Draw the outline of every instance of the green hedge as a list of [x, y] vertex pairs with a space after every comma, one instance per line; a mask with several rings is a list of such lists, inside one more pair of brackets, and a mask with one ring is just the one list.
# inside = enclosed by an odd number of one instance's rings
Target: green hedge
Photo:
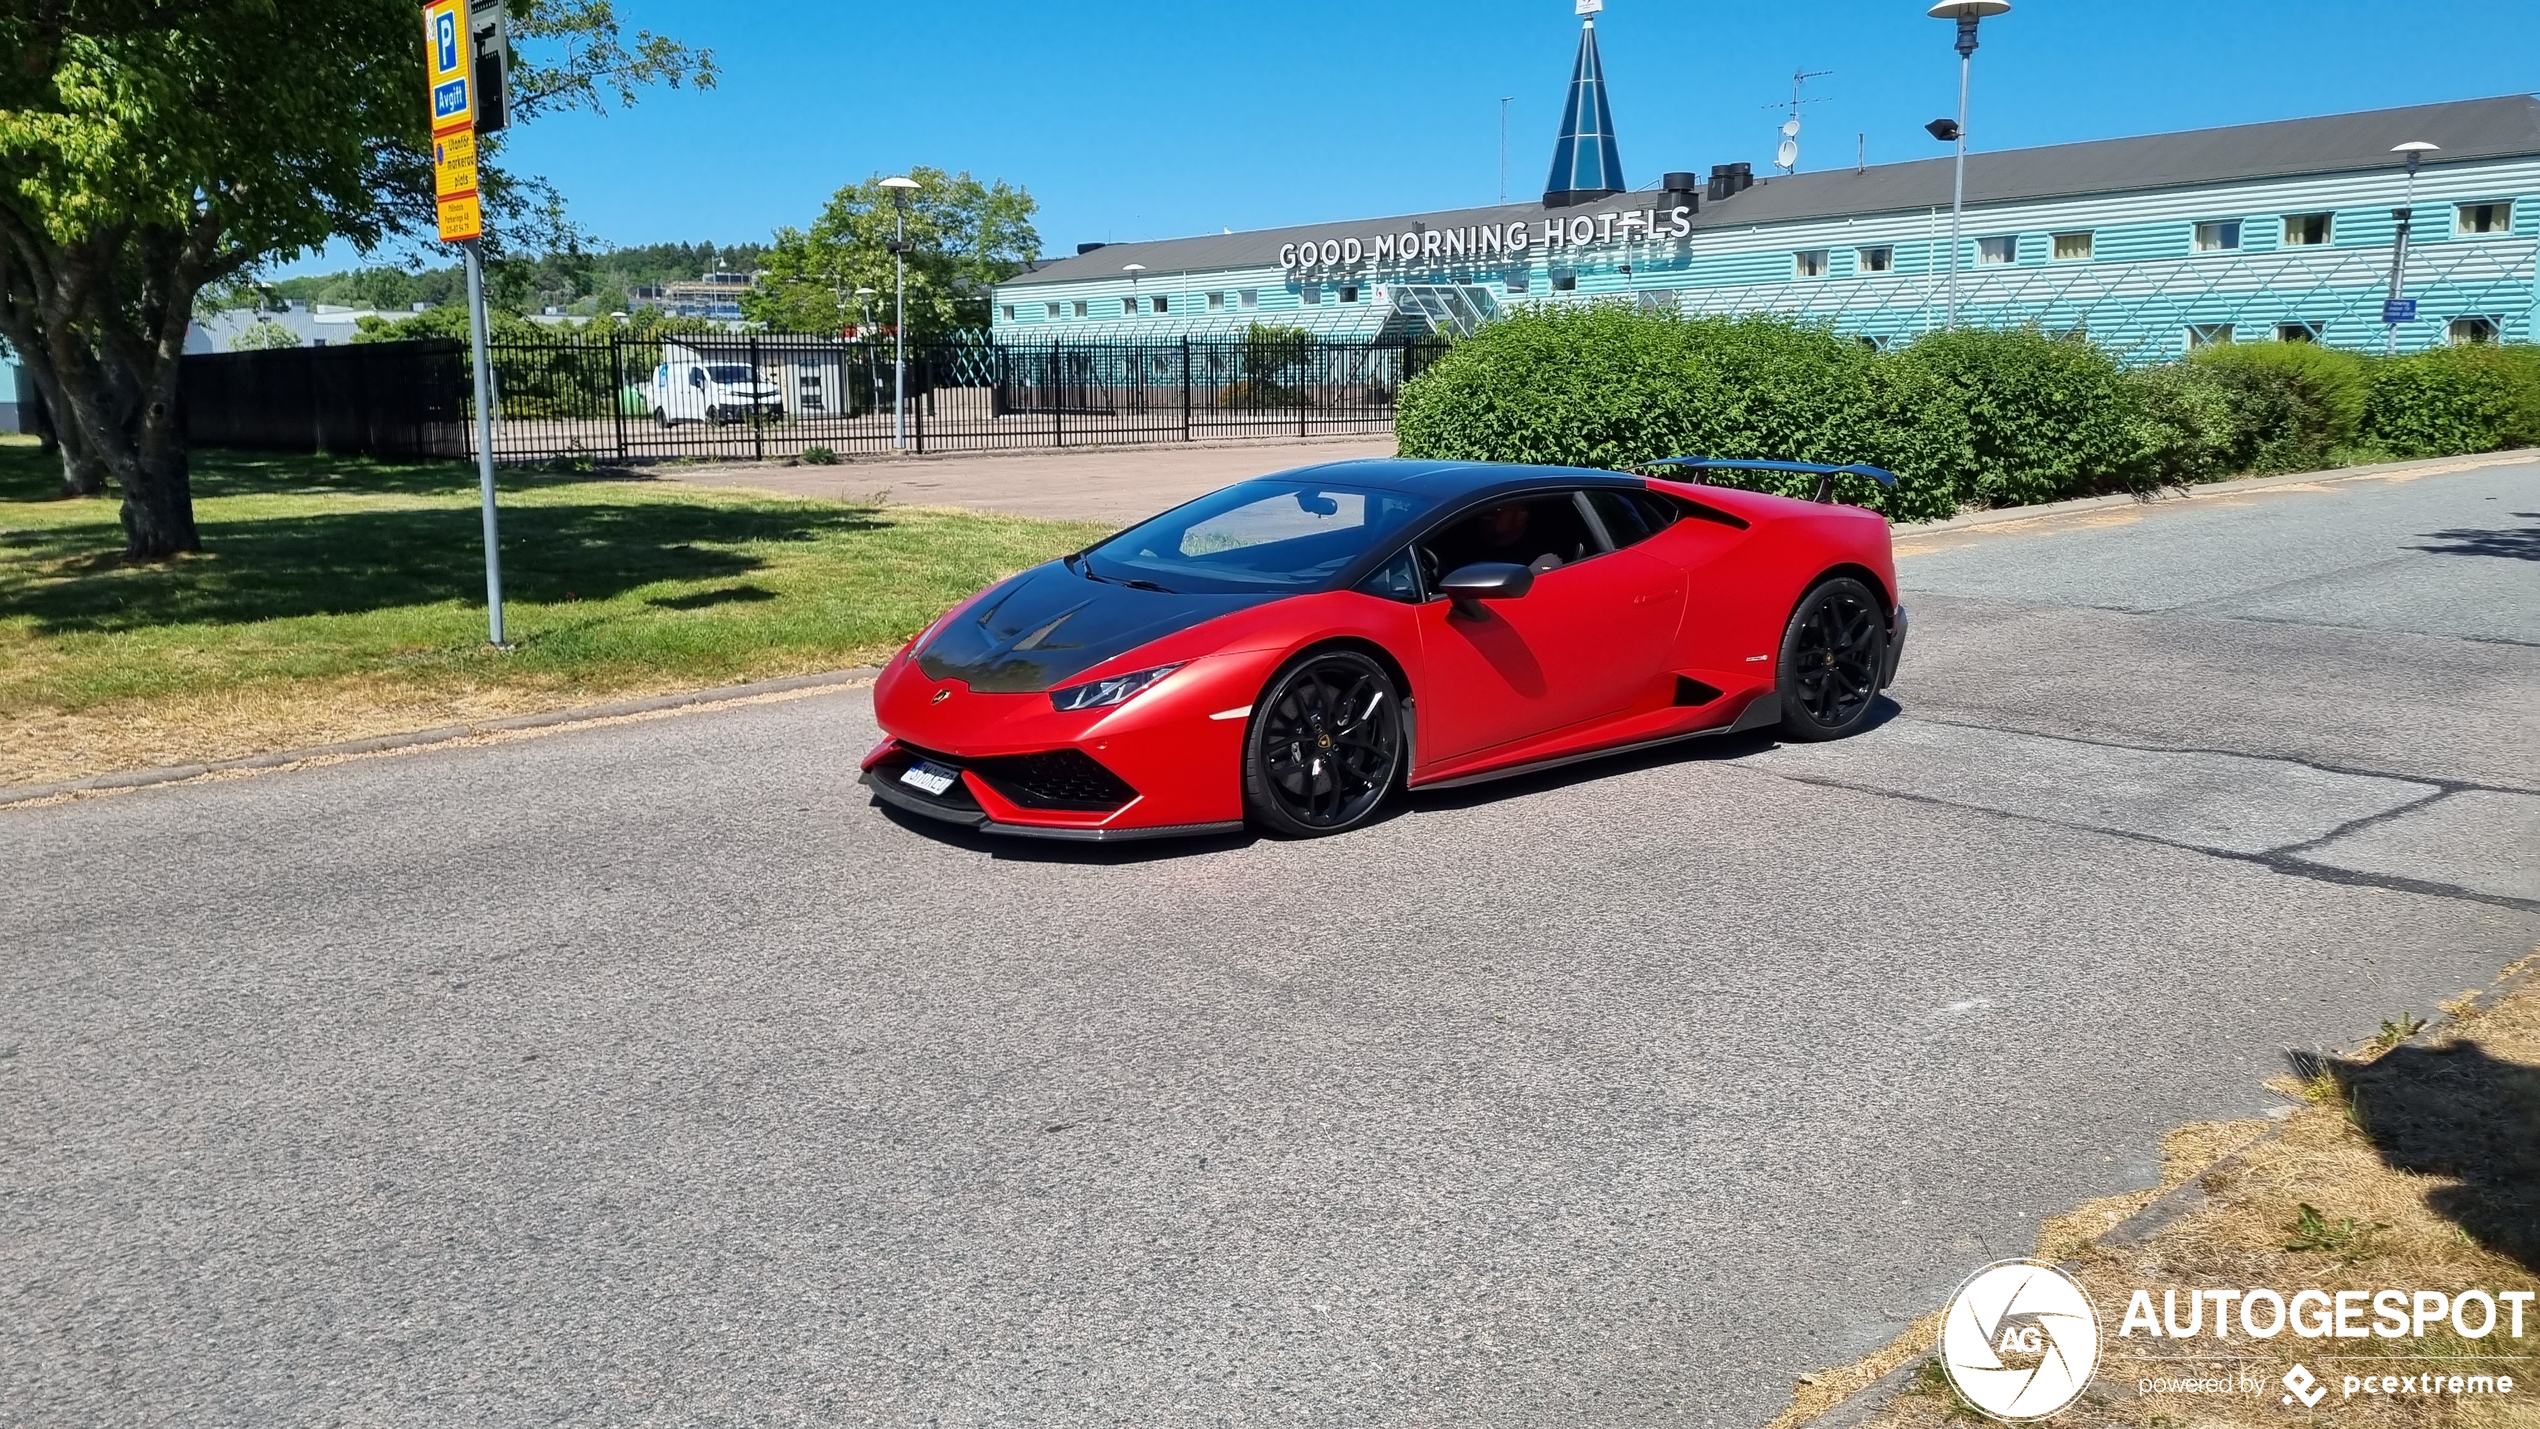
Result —
[[[1597, 305], [1525, 310], [1465, 338], [1399, 394], [1396, 427], [1402, 455], [1617, 468], [1678, 454], [1880, 464], [1900, 476], [1894, 492], [1850, 482], [1841, 494], [1905, 520], [1941, 518], [1963, 507], [2030, 504], [2101, 492], [2210, 481], [2241, 473], [2317, 469], [2350, 457], [2427, 455], [2540, 443], [2540, 350], [2528, 346], [2448, 348], [2391, 361], [2305, 344], [2264, 343], [2210, 348], [2185, 361], [2126, 371], [2086, 339], [2049, 337], [2034, 330], [1934, 332], [1893, 351], [1877, 351], [1826, 327], [1770, 317], [1690, 318]], [[1813, 477], [1721, 474], [1714, 478], [1792, 495], [1813, 491]]]

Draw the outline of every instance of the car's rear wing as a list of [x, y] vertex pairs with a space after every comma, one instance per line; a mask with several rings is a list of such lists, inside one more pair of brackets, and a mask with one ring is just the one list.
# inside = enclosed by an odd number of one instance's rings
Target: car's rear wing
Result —
[[1647, 467], [1676, 469], [1690, 473], [1695, 484], [1702, 484], [1702, 473], [1713, 470], [1752, 470], [1788, 472], [1817, 475], [1821, 479], [1812, 499], [1822, 503], [1831, 501], [1836, 475], [1855, 475], [1873, 480], [1883, 488], [1892, 489], [1897, 481], [1895, 474], [1885, 469], [1864, 464], [1833, 465], [1792, 461], [1757, 459], [1726, 459], [1691, 456], [1678, 456], [1640, 464]]

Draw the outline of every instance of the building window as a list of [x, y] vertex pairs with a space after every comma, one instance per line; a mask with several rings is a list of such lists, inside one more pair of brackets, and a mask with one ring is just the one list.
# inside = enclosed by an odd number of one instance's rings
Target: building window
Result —
[[1016, 309], [1013, 304], [1002, 305], [1002, 316], [1005, 321], [1012, 322], [1016, 320]]
[[2232, 323], [2215, 323], [2191, 324], [2187, 331], [2187, 344], [2190, 351], [2212, 346], [2229, 344], [2233, 342], [2235, 329]]
[[2456, 345], [2496, 343], [2499, 339], [2500, 325], [2496, 318], [2481, 316], [2462, 316], [2451, 320], [2447, 332], [2449, 341]]
[[1061, 317], [1061, 304], [1057, 302], [1047, 302], [1045, 306], [1045, 319], [1051, 321], [1058, 321]]
[[1876, 246], [1857, 249], [1856, 260], [1858, 271], [1865, 273], [1886, 273], [1893, 270], [1893, 248], [1888, 246]]
[[1794, 253], [1794, 276], [1801, 279], [1819, 278], [1826, 275], [1829, 262], [1828, 250], [1806, 250]]
[[2511, 226], [2511, 202], [2460, 204], [2457, 210], [2457, 233], [2462, 235], [2500, 233], [2510, 232]]
[[2276, 341], [2290, 343], [2316, 343], [2322, 340], [2324, 324], [2298, 321], [2278, 324], [2276, 328]]
[[1257, 290], [1251, 289], [1247, 289], [1239, 291], [1239, 306], [1244, 309], [1255, 309], [1258, 304], [1258, 297]]
[[2196, 252], [2236, 251], [2241, 245], [2242, 223], [2237, 220], [2201, 222], [2195, 225], [2193, 245]]
[[1530, 276], [1526, 271], [1508, 272], [1504, 278], [1504, 291], [1511, 295], [1520, 295], [1528, 293], [1530, 289]]
[[1126, 296], [1121, 299], [1123, 315], [1134, 316], [1138, 314], [1138, 302], [1136, 296]]
[[2324, 246], [2331, 242], [2333, 226], [2333, 215], [2328, 213], [2288, 215], [2284, 220], [2284, 246]]
[[1887, 336], [1861, 334], [1855, 334], [1855, 341], [1858, 346], [1873, 352], [1882, 352], [1887, 350], [1890, 340]]
[[1169, 298], [1164, 295], [1156, 295], [1151, 298], [1151, 311], [1156, 314], [1166, 314], [1169, 310]]
[[1978, 266], [2007, 265], [2016, 262], [2018, 251], [2018, 240], [2016, 236], [1982, 237], [1978, 241]]
[[1299, 300], [1306, 305], [1320, 305], [1322, 296], [1320, 285], [1316, 283], [1307, 283], [1299, 286]]
[[1209, 311], [1222, 311], [1225, 307], [1225, 293], [1221, 291], [1214, 291], [1207, 294], [1207, 306]]
[[1073, 301], [1073, 317], [1083, 319], [1089, 317], [1089, 305], [1088, 300], [1079, 300]]
[[1345, 304], [1355, 304], [1359, 299], [1359, 288], [1355, 285], [1342, 285], [1339, 290], [1339, 301]]
[[2091, 259], [2094, 251], [2094, 232], [2084, 232], [2056, 233], [2053, 237], [2053, 258], [2059, 261], [2078, 261]]
[[1554, 270], [1550, 276], [1551, 287], [1553, 291], [1564, 292], [1575, 291], [1577, 286], [1576, 272], [1568, 270]]

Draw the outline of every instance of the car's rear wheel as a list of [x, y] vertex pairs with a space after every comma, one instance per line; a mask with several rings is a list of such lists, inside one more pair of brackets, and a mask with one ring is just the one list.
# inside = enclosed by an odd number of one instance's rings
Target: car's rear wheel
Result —
[[1245, 739], [1244, 768], [1247, 807], [1260, 824], [1278, 833], [1302, 838], [1336, 833], [1360, 826], [1373, 816], [1400, 779], [1405, 755], [1400, 690], [1390, 672], [1376, 659], [1354, 650], [1327, 650], [1302, 656], [1275, 676], [1255, 706]]
[[1813, 587], [1795, 609], [1786, 628], [1779, 655], [1778, 686], [1782, 704], [1780, 733], [1793, 741], [1821, 741], [1845, 737], [1863, 728], [1871, 717], [1885, 660], [1888, 635], [1883, 607], [1875, 593], [1859, 580], [1840, 576]]

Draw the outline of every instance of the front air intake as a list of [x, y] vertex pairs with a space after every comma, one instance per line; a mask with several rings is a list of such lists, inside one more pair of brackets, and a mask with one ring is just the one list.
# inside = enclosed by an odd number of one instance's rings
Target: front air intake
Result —
[[1073, 748], [1023, 755], [980, 758], [967, 761], [969, 770], [984, 779], [997, 793], [1023, 808], [1082, 811], [1106, 811], [1118, 808], [1136, 797], [1137, 791], [1091, 757]]

